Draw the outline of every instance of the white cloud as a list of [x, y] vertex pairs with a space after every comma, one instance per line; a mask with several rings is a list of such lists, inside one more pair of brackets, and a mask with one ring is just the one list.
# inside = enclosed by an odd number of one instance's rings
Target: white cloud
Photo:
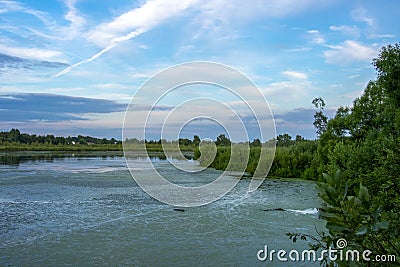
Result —
[[351, 15], [352, 17], [355, 21], [359, 21], [364, 22], [370, 26], [373, 26], [374, 24], [374, 19], [370, 17], [367, 15], [367, 11], [363, 8], [362, 7], [355, 9], [351, 11]]
[[0, 45], [0, 52], [9, 55], [17, 57], [19, 57], [27, 59], [44, 60], [57, 60], [58, 57], [62, 55], [62, 52], [53, 50], [47, 50], [35, 48], [27, 48], [11, 47]]
[[327, 46], [332, 49], [323, 52], [323, 54], [327, 63], [341, 64], [345, 64], [356, 61], [370, 61], [377, 55], [378, 51], [377, 47], [373, 46], [364, 45], [355, 41], [350, 40], [346, 40], [345, 42], [340, 45], [334, 46]]
[[368, 37], [373, 39], [378, 38], [394, 38], [397, 36], [394, 34], [372, 34], [368, 35]]
[[20, 3], [13, 1], [7, 1], [5, 0], [0, 2], [0, 14], [3, 13], [13, 12], [21, 10], [22, 8]]
[[97, 89], [105, 89], [122, 90], [131, 90], [136, 89], [131, 85], [126, 85], [118, 83], [104, 83], [100, 84], [95, 84], [90, 86]]
[[329, 27], [330, 30], [335, 31], [341, 32], [345, 34], [350, 35], [354, 37], [358, 37], [360, 34], [360, 32], [357, 26], [353, 25], [353, 26], [344, 25], [336, 26], [338, 25], [333, 25]]
[[[50, 21], [47, 13], [37, 10], [32, 9], [24, 6], [21, 3], [13, 1], [0, 1], [0, 13], [16, 12], [20, 12], [33, 15], [39, 19], [47, 26], [46, 28], [36, 29], [31, 25], [19, 25], [21, 29], [26, 29], [33, 33], [36, 36], [54, 40], [60, 40], [62, 41], [74, 39], [76, 37], [82, 37], [82, 33], [86, 22], [84, 18], [78, 14], [80, 13], [75, 6], [75, 5], [78, 0], [65, 0], [64, 3], [67, 8], [67, 11], [64, 17], [64, 19], [70, 23], [66, 26], [58, 26], [54, 21]], [[14, 33], [17, 32], [17, 26], [13, 31]]]
[[54, 77], [58, 77], [69, 72], [74, 68], [78, 66], [92, 61], [96, 59], [116, 46], [118, 43], [129, 40], [143, 33], [142, 31], [135, 31], [123, 36], [114, 38], [107, 47], [106, 47], [100, 51], [89, 58], [85, 59], [70, 66], [55, 75], [54, 76]]
[[[86, 88], [82, 87], [77, 87], [73, 88], [69, 87], [68, 88], [62, 87], [50, 87], [52, 88], [45, 89], [46, 94], [47, 93], [54, 94], [65, 94], [66, 91], [68, 91], [68, 95], [70, 96], [75, 93], [77, 92], [80, 93], [76, 96], [81, 96], [82, 91], [86, 90]], [[42, 91], [39, 92], [42, 93]]]
[[305, 73], [293, 71], [283, 71], [282, 74], [290, 78], [295, 79], [300, 79], [305, 80], [307, 79], [307, 75]]
[[4, 13], [17, 12], [22, 12], [33, 16], [37, 18], [43, 22], [44, 24], [49, 25], [51, 24], [48, 19], [46, 13], [41, 11], [36, 10], [26, 7], [22, 4], [20, 2], [8, 0], [4, 0], [0, 1], [0, 14]]
[[311, 35], [312, 43], [316, 44], [320, 44], [325, 43], [325, 40], [322, 35], [318, 30], [312, 29], [314, 30], [310, 30], [306, 32]]
[[68, 12], [64, 15], [65, 20], [69, 21], [70, 25], [67, 27], [62, 28], [61, 31], [64, 35], [68, 35], [69, 39], [75, 37], [79, 35], [83, 29], [83, 28], [86, 23], [85, 19], [81, 16], [80, 16], [78, 11], [75, 6], [77, 0], [66, 0], [65, 3], [68, 9]]
[[[241, 23], [256, 19], [270, 17], [281, 17], [304, 11], [315, 6], [316, 0], [306, 0], [258, 1], [247, 3], [237, 0], [221, 0], [211, 1], [189, 0], [173, 0], [169, 1], [159, 0], [149, 0], [142, 5], [119, 16], [108, 22], [103, 23], [90, 30], [85, 36], [88, 41], [97, 45], [103, 49], [99, 52], [91, 57], [75, 64], [56, 75], [57, 76], [67, 73], [72, 69], [82, 64], [92, 61], [108, 51], [114, 48], [117, 44], [131, 39], [154, 28], [168, 20], [174, 19], [182, 15], [191, 15], [192, 22], [204, 33], [209, 37], [214, 32], [225, 29], [218, 37], [223, 39], [228, 36], [236, 38], [235, 32], [229, 31], [224, 31], [228, 28], [233, 28], [232, 24]], [[320, 43], [324, 42], [323, 37], [316, 37], [315, 42]], [[210, 29], [204, 32], [204, 28]], [[189, 14], [188, 10], [194, 11]]]
[[310, 81], [302, 79], [301, 80], [285, 81], [272, 83], [268, 86], [262, 89], [262, 91], [266, 98], [269, 102], [274, 112], [280, 112], [289, 110], [296, 106], [300, 106], [303, 104], [305, 98], [309, 97], [309, 95], [313, 93], [315, 89], [312, 85]]
[[103, 23], [88, 32], [87, 37], [88, 40], [102, 47], [107, 46], [117, 38], [139, 30], [139, 31], [144, 32], [156, 26], [167, 19], [169, 19], [177, 15], [194, 4], [198, 0], [174, 0], [170, 1], [156, 0], [150, 0], [141, 6], [125, 13], [115, 18], [111, 22]]
[[65, 36], [63, 37], [55, 36], [47, 34], [37, 30], [30, 27], [26, 27], [27, 30], [31, 31], [31, 32], [39, 37], [55, 40], [62, 40], [60, 41], [66, 40]]
[[293, 48], [291, 49], [286, 49], [287, 52], [304, 52], [309, 51], [313, 48], [309, 47], [304, 46], [304, 47]]
[[104, 48], [100, 51], [89, 58], [86, 59], [72, 65], [54, 76], [57, 77], [66, 73], [78, 66], [92, 61], [99, 57], [113, 48], [120, 43], [132, 39], [141, 34], [151, 29], [167, 19], [169, 19], [177, 15], [194, 4], [198, 0], [172, 0], [167, 2], [162, 0], [150, 0], [140, 7], [127, 12], [116, 18], [110, 22], [101, 24], [87, 34], [87, 39], [95, 43]]

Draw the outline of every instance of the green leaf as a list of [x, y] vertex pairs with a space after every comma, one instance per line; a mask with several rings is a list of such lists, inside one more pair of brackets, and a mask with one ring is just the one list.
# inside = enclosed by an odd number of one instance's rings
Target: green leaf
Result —
[[372, 215], [374, 221], [378, 221], [379, 216], [381, 215], [382, 207], [380, 206], [378, 207], [374, 210], [374, 211]]
[[363, 225], [359, 228], [358, 229], [356, 233], [356, 235], [363, 235], [367, 233], [368, 231], [368, 227], [365, 225]]
[[368, 189], [365, 187], [360, 183], [360, 187], [357, 194], [358, 198], [363, 202], [369, 202], [370, 197], [369, 196]]
[[339, 169], [338, 169], [335, 174], [334, 181], [336, 185], [340, 185], [341, 183], [342, 178], [341, 174], [341, 170]]
[[346, 182], [345, 187], [345, 192], [344, 192], [342, 201], [344, 201], [346, 198], [348, 191], [348, 185]]
[[339, 232], [341, 233], [347, 231], [351, 231], [347, 227], [334, 224], [332, 224], [328, 222], [326, 226], [330, 231], [335, 232]]
[[377, 231], [381, 229], [388, 229], [389, 225], [389, 222], [385, 221], [381, 221], [383, 222], [379, 222], [373, 225], [373, 231]]
[[354, 196], [348, 196], [348, 204], [352, 207], [356, 207], [361, 205], [362, 203], [359, 198], [358, 198]]

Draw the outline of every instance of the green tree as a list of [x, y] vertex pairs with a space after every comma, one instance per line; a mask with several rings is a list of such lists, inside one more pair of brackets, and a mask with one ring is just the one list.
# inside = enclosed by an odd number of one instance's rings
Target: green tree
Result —
[[17, 129], [11, 129], [10, 133], [9, 131], [8, 140], [10, 142], [18, 142], [20, 138], [20, 131]]
[[293, 143], [292, 141], [292, 137], [288, 134], [286, 133], [282, 135], [278, 135], [276, 139], [277, 141], [276, 145], [282, 147], [288, 146], [292, 144]]
[[397, 44], [387, 46], [382, 48], [378, 57], [373, 60], [373, 64], [377, 71], [379, 84], [383, 87], [385, 92], [393, 102], [396, 108], [400, 107], [400, 43], [395, 43]]
[[251, 143], [250, 145], [254, 147], [260, 147], [261, 146], [261, 142], [260, 139], [256, 138], [258, 139], [254, 139]]
[[230, 139], [225, 136], [224, 134], [220, 134], [217, 138], [216, 142], [214, 143], [218, 146], [230, 146], [231, 144], [231, 143]]
[[328, 119], [326, 115], [325, 115], [323, 111], [325, 107], [325, 103], [323, 99], [320, 97], [316, 97], [318, 98], [313, 99], [312, 103], [317, 109], [316, 113], [314, 115], [314, 122], [313, 124], [316, 129], [316, 131], [318, 136], [321, 136], [322, 133], [325, 132]]
[[194, 135], [192, 142], [195, 147], [198, 147], [201, 141], [200, 137], [198, 135]]
[[179, 145], [182, 146], [189, 146], [193, 143], [192, 142], [190, 139], [184, 138], [179, 138], [178, 141], [179, 141]]

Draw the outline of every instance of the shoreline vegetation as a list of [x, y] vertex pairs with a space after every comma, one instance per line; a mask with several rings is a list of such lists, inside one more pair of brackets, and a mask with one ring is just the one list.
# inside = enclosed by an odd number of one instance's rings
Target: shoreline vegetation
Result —
[[[317, 140], [306, 140], [298, 134], [293, 141], [291, 136], [287, 134], [278, 135], [276, 139], [272, 139], [263, 144], [258, 138], [251, 142], [235, 144], [230, 141], [225, 135], [222, 134], [215, 140], [216, 150], [215, 160], [206, 157], [211, 157], [214, 153], [208, 153], [206, 148], [201, 151], [205, 154], [200, 159], [201, 153], [199, 147], [201, 140], [196, 134], [192, 140], [185, 138], [179, 139], [178, 141], [154, 140], [145, 141], [134, 138], [125, 140], [125, 147], [133, 152], [138, 151], [144, 152], [144, 144], [148, 153], [158, 153], [157, 157], [161, 159], [166, 157], [165, 153], [170, 152], [175, 153], [179, 149], [183, 153], [186, 158], [199, 160], [204, 167], [204, 162], [211, 168], [222, 170], [226, 170], [231, 154], [231, 147], [240, 146], [239, 151], [239, 159], [247, 159], [246, 149], [243, 148], [249, 148], [248, 157], [248, 163], [245, 169], [244, 177], [252, 177], [260, 159], [260, 153], [262, 145], [268, 148], [272, 143], [276, 143], [275, 157], [270, 170], [268, 177], [273, 178], [287, 178], [311, 180], [315, 180], [312, 163], [317, 147]], [[62, 152], [104, 152], [108, 151], [119, 152], [123, 151], [122, 141], [112, 139], [101, 139], [89, 136], [67, 137], [56, 137], [52, 135], [40, 136], [22, 133], [17, 129], [12, 129], [8, 132], [0, 132], [0, 152]]]

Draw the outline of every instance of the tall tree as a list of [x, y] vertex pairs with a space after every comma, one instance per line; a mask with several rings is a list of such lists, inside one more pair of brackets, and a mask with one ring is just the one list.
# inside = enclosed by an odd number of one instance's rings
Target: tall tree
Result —
[[231, 143], [230, 139], [225, 136], [225, 134], [220, 134], [217, 138], [217, 139], [215, 143], [218, 146], [230, 146], [231, 144]]
[[194, 135], [192, 142], [194, 146], [197, 146], [195, 147], [199, 146], [199, 145], [201, 141], [200, 137], [198, 135]]
[[323, 111], [325, 107], [325, 103], [323, 99], [320, 97], [316, 97], [318, 98], [313, 99], [312, 103], [317, 109], [316, 113], [314, 115], [314, 122], [313, 124], [316, 129], [316, 130], [318, 137], [326, 130], [326, 127], [328, 119], [326, 115], [325, 115]]

